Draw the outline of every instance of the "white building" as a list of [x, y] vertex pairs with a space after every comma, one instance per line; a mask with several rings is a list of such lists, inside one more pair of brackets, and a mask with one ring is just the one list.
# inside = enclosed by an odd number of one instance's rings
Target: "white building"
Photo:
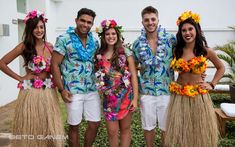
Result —
[[[45, 12], [48, 19], [47, 28], [47, 40], [54, 44], [57, 36], [65, 31], [68, 26], [74, 26], [74, 20], [76, 17], [77, 12], [80, 8], [85, 7], [93, 9], [97, 15], [93, 29], [104, 19], [115, 19], [119, 24], [123, 26], [125, 31], [124, 36], [127, 42], [132, 42], [139, 34], [142, 26], [140, 13], [143, 8], [149, 5], [156, 7], [159, 11], [160, 17], [160, 24], [165, 27], [169, 31], [173, 33], [177, 32], [176, 20], [181, 13], [187, 10], [191, 10], [201, 15], [201, 25], [207, 39], [209, 46], [213, 47], [216, 45], [221, 45], [235, 39], [235, 33], [227, 27], [230, 26], [235, 26], [235, 1], [233, 0], [186, 0], [128, 0], [53, 0], [1, 0], [0, 11], [0, 58], [15, 47], [21, 40], [24, 27], [23, 21], [26, 12], [36, 9]], [[16, 99], [18, 92], [16, 86], [18, 82], [10, 78], [0, 71], [0, 107]], [[20, 74], [23, 74], [21, 59], [18, 58], [8, 65], [15, 71]], [[214, 70], [208, 70], [208, 79], [210, 79], [213, 74]], [[4, 35], [1, 29], [6, 30]], [[5, 24], [3, 28], [3, 24]]]

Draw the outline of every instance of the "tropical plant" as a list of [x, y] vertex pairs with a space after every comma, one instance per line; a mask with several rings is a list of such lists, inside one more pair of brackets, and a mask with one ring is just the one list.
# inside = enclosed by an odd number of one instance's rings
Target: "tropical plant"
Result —
[[[223, 78], [228, 78], [230, 83], [233, 85], [235, 85], [235, 40], [231, 41], [230, 42], [225, 44], [221, 46], [216, 46], [215, 49], [219, 51], [221, 51], [217, 54], [219, 58], [226, 62], [229, 68], [229, 72], [223, 75]], [[228, 27], [234, 30], [235, 32], [235, 27]]]

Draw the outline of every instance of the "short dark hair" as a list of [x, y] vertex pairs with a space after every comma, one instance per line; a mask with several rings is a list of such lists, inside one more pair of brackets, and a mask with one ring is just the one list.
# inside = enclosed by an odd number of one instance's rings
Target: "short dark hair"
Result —
[[77, 18], [81, 17], [80, 16], [85, 14], [93, 17], [94, 19], [96, 17], [96, 13], [92, 10], [87, 8], [81, 8], [77, 13]]
[[150, 13], [155, 13], [158, 17], [158, 10], [155, 8], [151, 6], [149, 6], [145, 7], [142, 11], [141, 14], [142, 18], [145, 14]]

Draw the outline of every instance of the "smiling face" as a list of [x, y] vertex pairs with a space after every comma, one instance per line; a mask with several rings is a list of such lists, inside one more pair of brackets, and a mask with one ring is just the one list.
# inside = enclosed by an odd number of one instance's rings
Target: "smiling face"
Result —
[[147, 33], [152, 33], [156, 31], [158, 24], [159, 20], [157, 14], [153, 13], [147, 13], [143, 15], [142, 19], [142, 23]]
[[105, 31], [105, 42], [106, 42], [108, 46], [114, 46], [118, 39], [118, 36], [116, 30], [113, 28], [111, 28]]
[[84, 35], [86, 35], [91, 29], [91, 28], [93, 25], [94, 18], [92, 16], [85, 14], [81, 15], [80, 17], [75, 19], [76, 25], [77, 23], [77, 28], [76, 28], [79, 34]]
[[36, 26], [33, 31], [33, 36], [37, 39], [43, 39], [43, 38], [45, 34], [45, 29], [43, 21], [40, 20]]
[[195, 27], [191, 24], [190, 23], [186, 23], [184, 24], [183, 25], [181, 31], [182, 37], [186, 44], [187, 43], [194, 43], [195, 41], [196, 35], [196, 31]]

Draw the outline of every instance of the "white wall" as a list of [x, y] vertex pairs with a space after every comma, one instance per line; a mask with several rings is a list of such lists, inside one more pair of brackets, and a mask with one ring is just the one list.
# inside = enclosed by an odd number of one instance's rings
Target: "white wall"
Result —
[[27, 7], [26, 5], [27, 9], [27, 12], [34, 10], [38, 10], [42, 12], [45, 12], [46, 10], [46, 9], [45, 5], [46, 1], [49, 1], [47, 0], [27, 0]]
[[[158, 23], [165, 27], [170, 33], [176, 34], [177, 28], [176, 21], [180, 14], [186, 10], [190, 10], [201, 15], [201, 25], [207, 40], [209, 46], [213, 47], [217, 45], [221, 45], [227, 43], [228, 41], [235, 40], [235, 32], [228, 28], [228, 26], [235, 26], [235, 0], [223, 0], [225, 1], [217, 0], [151, 0], [137, 0], [133, 1], [129, 0], [86, 0], [87, 1], [79, 0], [63, 0], [63, 2], [57, 4], [57, 13], [56, 32], [57, 36], [60, 34], [64, 33], [67, 27], [75, 24], [74, 19], [76, 16], [77, 12], [80, 8], [85, 7], [92, 9], [96, 12], [97, 16], [92, 30], [94, 31], [96, 26], [104, 19], [115, 19], [119, 24], [123, 26], [125, 31], [123, 35], [124, 35], [126, 42], [133, 42], [139, 35], [142, 27], [141, 20], [141, 10], [147, 6], [151, 5], [158, 9], [159, 13], [160, 22]], [[206, 80], [211, 81], [215, 72], [215, 69], [207, 69], [207, 76]]]
[[[15, 47], [18, 43], [18, 28], [17, 24], [12, 24], [12, 19], [17, 19], [16, 4], [16, 2], [14, 1], [5, 0], [1, 0], [0, 11], [0, 24], [8, 24], [10, 29], [10, 35], [8, 36], [0, 36], [0, 58]], [[15, 99], [16, 99], [18, 93], [17, 86], [17, 82], [14, 80], [5, 75], [4, 73], [0, 71], [0, 106], [4, 105]], [[13, 62], [9, 64], [9, 67], [16, 72], [19, 73], [19, 60], [18, 58], [13, 61]]]
[[47, 40], [52, 43], [54, 44], [54, 43], [56, 39], [56, 26], [55, 28], [56, 24], [57, 15], [56, 11], [57, 13], [56, 8], [56, 3], [50, 0], [47, 0], [45, 4], [45, 7], [47, 11], [45, 12], [46, 16], [48, 19], [48, 21], [46, 25], [47, 31], [46, 29], [47, 33]]
[[129, 0], [118, 0], [120, 1], [112, 0], [85, 0], [63, 0], [62, 2], [57, 4], [57, 16], [56, 31], [58, 35], [64, 32], [68, 25], [74, 25], [74, 19], [78, 10], [83, 7], [91, 8], [95, 11], [97, 15], [93, 29], [104, 19], [108, 19], [112, 18], [116, 19], [119, 24], [123, 26], [126, 31], [127, 32], [123, 34], [128, 42], [132, 42], [137, 36], [141, 27], [141, 10], [145, 7], [149, 5], [156, 7], [159, 11], [160, 23], [170, 31], [174, 33], [177, 31], [176, 20], [181, 13], [187, 10], [191, 10], [195, 12], [200, 14], [201, 18], [201, 24], [206, 36], [209, 45], [213, 47], [217, 44], [223, 44], [232, 39], [235, 38], [235, 33], [226, 27], [231, 26], [235, 25], [234, 13], [235, 14], [235, 0], [206, 0], [173, 0], [169, 1], [165, 0], [144, 0], [146, 1], [138, 0], [133, 1]]

